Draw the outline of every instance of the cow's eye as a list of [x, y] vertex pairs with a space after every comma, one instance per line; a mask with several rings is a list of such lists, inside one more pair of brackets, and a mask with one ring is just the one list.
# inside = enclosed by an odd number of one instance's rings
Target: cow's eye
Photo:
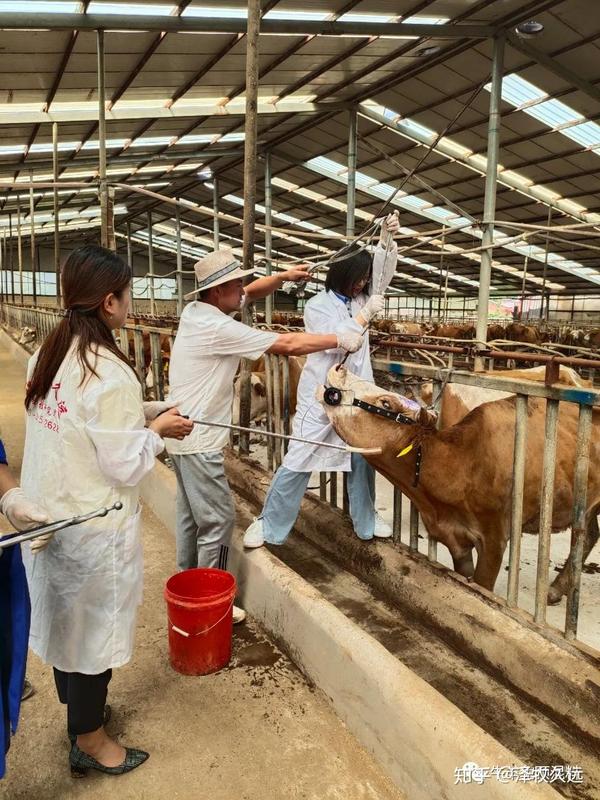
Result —
[[385, 409], [390, 410], [391, 408], [391, 406], [388, 400], [384, 399], [382, 399], [381, 402], [382, 407]]

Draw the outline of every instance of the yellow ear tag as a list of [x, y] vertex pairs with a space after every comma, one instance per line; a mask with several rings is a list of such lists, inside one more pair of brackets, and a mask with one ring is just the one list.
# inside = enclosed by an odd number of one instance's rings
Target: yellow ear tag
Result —
[[399, 458], [404, 456], [410, 452], [413, 448], [413, 444], [410, 444], [402, 450], [397, 454], [396, 458]]

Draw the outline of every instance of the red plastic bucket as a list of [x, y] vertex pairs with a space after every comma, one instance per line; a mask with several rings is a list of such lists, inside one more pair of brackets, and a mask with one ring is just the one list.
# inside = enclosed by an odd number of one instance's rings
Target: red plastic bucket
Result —
[[177, 672], [187, 675], [202, 675], [217, 671], [228, 664], [231, 656], [233, 602], [236, 592], [236, 582], [233, 575], [223, 570], [207, 568], [197, 568], [183, 571], [171, 577], [167, 582], [164, 593], [168, 614], [170, 663]]

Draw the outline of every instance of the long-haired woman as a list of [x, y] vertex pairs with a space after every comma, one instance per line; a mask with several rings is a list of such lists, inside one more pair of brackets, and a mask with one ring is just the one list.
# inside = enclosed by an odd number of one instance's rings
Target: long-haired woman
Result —
[[[361, 455], [333, 451], [319, 446], [292, 441], [281, 466], [274, 477], [266, 497], [262, 512], [248, 528], [244, 537], [244, 546], [250, 548], [261, 547], [264, 543], [283, 544], [295, 523], [312, 471], [347, 472], [348, 476], [349, 509], [355, 532], [361, 540], [391, 537], [391, 528], [375, 512], [375, 472]], [[383, 223], [381, 239], [374, 256], [364, 250], [354, 250], [333, 261], [329, 268], [324, 290], [310, 299], [305, 306], [304, 315], [305, 328], [308, 333], [360, 331], [365, 329], [372, 317], [384, 308], [384, 292], [395, 271], [397, 262], [397, 247], [392, 238], [399, 228], [397, 216], [392, 213]], [[315, 396], [317, 386], [325, 384], [329, 369], [340, 361], [345, 354], [337, 348], [308, 355], [299, 381], [296, 412], [293, 424], [293, 435], [331, 444], [343, 445]], [[365, 330], [362, 347], [348, 356], [347, 366], [350, 371], [369, 381], [373, 381], [368, 334]]]
[[[68, 529], [24, 553], [32, 607], [30, 646], [43, 661], [52, 665], [59, 700], [67, 706], [67, 727], [72, 746], [69, 758], [73, 776], [83, 775], [89, 767], [113, 775], [138, 767], [149, 755], [143, 751], [120, 746], [103, 729], [110, 709], [105, 705], [112, 669], [128, 662], [132, 656], [136, 611], [142, 595], [142, 549], [140, 533], [139, 482], [153, 467], [156, 455], [164, 449], [163, 436], [182, 438], [192, 430], [192, 424], [172, 408], [152, 420], [145, 418], [141, 387], [131, 364], [116, 345], [111, 332], [125, 323], [130, 300], [131, 269], [119, 256], [101, 246], [87, 245], [72, 252], [61, 271], [65, 316], [30, 361], [25, 403], [27, 414], [25, 448], [22, 471], [22, 488], [33, 501], [41, 502], [52, 519], [68, 518], [122, 502], [122, 510]], [[152, 403], [153, 412], [164, 410]]]

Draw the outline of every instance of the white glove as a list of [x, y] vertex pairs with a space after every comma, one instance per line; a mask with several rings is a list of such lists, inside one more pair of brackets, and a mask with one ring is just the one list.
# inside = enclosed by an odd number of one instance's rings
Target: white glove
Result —
[[337, 334], [337, 340], [338, 348], [341, 348], [351, 353], [358, 351], [361, 347], [363, 343], [363, 337], [362, 332], [357, 332], [348, 330], [341, 333]]
[[391, 246], [394, 238], [398, 233], [400, 228], [399, 221], [399, 215], [398, 211], [394, 211], [385, 218], [381, 226], [380, 241], [381, 246], [387, 249]]
[[[50, 518], [42, 507], [28, 499], [21, 488], [15, 487], [4, 494], [0, 501], [0, 510], [16, 530], [26, 530], [35, 526], [50, 522]], [[49, 533], [30, 542], [31, 551], [35, 553], [45, 548], [53, 537], [53, 533]]]
[[385, 299], [383, 295], [379, 294], [373, 294], [367, 301], [360, 311], [359, 314], [364, 320], [366, 324], [379, 313], [385, 309]]
[[164, 401], [151, 401], [143, 402], [144, 415], [147, 423], [151, 422], [164, 412], [176, 406], [174, 401], [168, 400]]

